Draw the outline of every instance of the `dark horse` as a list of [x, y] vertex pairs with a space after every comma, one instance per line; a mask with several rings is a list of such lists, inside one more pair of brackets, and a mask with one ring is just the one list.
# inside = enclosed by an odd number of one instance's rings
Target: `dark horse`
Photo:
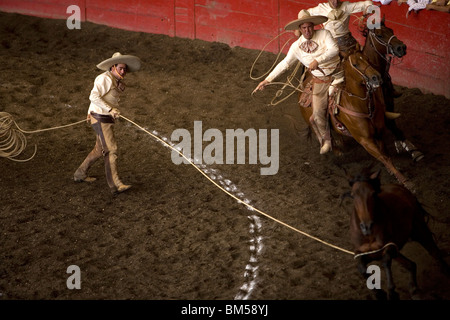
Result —
[[[375, 260], [381, 260], [387, 276], [388, 294], [388, 299], [397, 299], [398, 295], [395, 291], [391, 268], [392, 259], [395, 259], [410, 272], [410, 292], [413, 298], [417, 293], [416, 264], [401, 254], [399, 250], [410, 240], [419, 242], [441, 265], [445, 274], [449, 276], [449, 267], [444, 260], [438, 248], [428, 227], [427, 222], [429, 215], [410, 191], [401, 185], [397, 184], [381, 185], [379, 177], [380, 170], [374, 173], [370, 171], [366, 169], [354, 177], [347, 175], [351, 188], [351, 192], [346, 194], [353, 198], [353, 210], [350, 223], [350, 236], [354, 247], [355, 257], [358, 261], [358, 270], [366, 279], [370, 276], [366, 273], [368, 263]], [[376, 288], [376, 297], [382, 299], [386, 298], [386, 293], [380, 288]]]
[[[385, 111], [383, 98], [379, 87], [381, 83], [381, 78], [380, 73], [371, 66], [361, 52], [357, 50], [351, 53], [344, 58], [341, 63], [344, 70], [345, 82], [336, 95], [335, 102], [339, 99], [338, 103], [330, 104], [329, 114], [331, 119], [332, 126], [335, 132], [342, 136], [346, 135], [352, 137], [374, 157], [384, 164], [390, 174], [394, 174], [398, 181], [404, 184], [409, 184], [406, 179], [393, 164], [386, 152], [383, 140], [383, 136], [385, 129]], [[314, 129], [312, 118], [312, 109], [310, 106], [312, 75], [308, 70], [303, 85], [304, 90], [300, 93], [299, 102], [301, 112], [305, 121]]]
[[[382, 75], [382, 89], [384, 100], [386, 107], [386, 111], [390, 112], [394, 112], [394, 89], [389, 72], [391, 61], [393, 56], [400, 58], [406, 55], [406, 45], [394, 35], [393, 30], [385, 26], [383, 17], [379, 28], [368, 29], [365, 22], [362, 32], [366, 39], [362, 51], [371, 65]], [[414, 161], [420, 161], [424, 156], [410, 141], [406, 139], [404, 134], [397, 126], [394, 119], [386, 118], [386, 127], [392, 132], [395, 137], [395, 146], [397, 153], [407, 151], [411, 156]]]

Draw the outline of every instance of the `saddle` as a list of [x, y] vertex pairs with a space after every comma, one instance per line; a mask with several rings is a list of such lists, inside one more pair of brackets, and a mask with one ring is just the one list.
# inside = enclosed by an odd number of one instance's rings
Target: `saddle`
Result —
[[[338, 106], [340, 99], [342, 91], [342, 86], [338, 85], [334, 87], [334, 91], [329, 95], [328, 104], [328, 118], [337, 130], [343, 134], [347, 136], [352, 137], [351, 133], [347, 129], [344, 124], [341, 123], [335, 116], [339, 114], [340, 110]], [[303, 88], [303, 92], [300, 97], [299, 102], [300, 106], [305, 107], [303, 108], [308, 108], [312, 106], [312, 99], [313, 79], [312, 79], [306, 83]]]
[[338, 115], [340, 111], [339, 107], [340, 99], [342, 93], [342, 89], [344, 89], [339, 85], [334, 88], [334, 90], [332, 93], [329, 97], [328, 104], [328, 112], [330, 119], [330, 120], [336, 129], [337, 130], [344, 135], [351, 137], [352, 137], [351, 133], [348, 130], [343, 123], [339, 121], [336, 117], [336, 115]]

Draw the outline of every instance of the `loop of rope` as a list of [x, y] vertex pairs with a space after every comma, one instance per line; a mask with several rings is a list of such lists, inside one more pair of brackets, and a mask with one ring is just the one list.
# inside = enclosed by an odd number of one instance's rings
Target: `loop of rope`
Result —
[[24, 160], [16, 159], [27, 147], [27, 140], [24, 134], [19, 130], [14, 128], [13, 126], [15, 123], [11, 115], [5, 112], [0, 112], [0, 157], [4, 157], [17, 162], [25, 162], [31, 160], [35, 155], [37, 150], [37, 146], [35, 144], [35, 149], [33, 155], [29, 158]]
[[273, 68], [276, 64], [278, 60], [281, 55], [284, 48], [290, 41], [294, 39], [293, 37], [292, 37], [286, 41], [279, 51], [274, 62], [270, 68], [265, 73], [258, 77], [254, 77], [252, 76], [253, 70], [256, 64], [260, 57], [265, 51], [265, 49], [268, 45], [281, 36], [287, 33], [291, 33], [288, 31], [284, 31], [273, 38], [268, 42], [263, 47], [254, 61], [250, 69], [250, 79], [254, 80], [258, 80], [262, 78], [268, 74]]
[[362, 256], [376, 253], [383, 250], [387, 247], [389, 246], [393, 246], [397, 248], [398, 251], [398, 246], [394, 243], [393, 242], [389, 242], [381, 248], [376, 250], [365, 252], [364, 252], [357, 254], [354, 255], [354, 259], [356, 259]]
[[[80, 123], [87, 121], [83, 120], [77, 122], [66, 125], [43, 129], [31, 131], [27, 131], [20, 128], [9, 113], [4, 112], [0, 112], [0, 157], [4, 157], [17, 162], [26, 162], [34, 158], [36, 154], [37, 150], [37, 146], [35, 144], [35, 149], [33, 155], [27, 159], [22, 160], [15, 157], [19, 156], [26, 148], [27, 144], [27, 140], [24, 134], [29, 134], [36, 133], [63, 128], [76, 125]], [[16, 127], [15, 129], [13, 125]]]
[[[287, 77], [287, 82], [272, 82], [267, 85], [282, 85], [282, 89], [278, 89], [270, 103], [270, 105], [274, 106], [280, 104], [294, 94], [296, 91], [303, 92], [300, 88], [301, 86], [301, 81], [299, 85], [293, 85], [292, 80], [295, 76], [299, 69], [301, 65], [300, 61], [296, 66], [291, 75]], [[284, 31], [273, 38], [268, 42], [264, 46], [261, 50], [258, 55], [255, 59], [250, 69], [250, 79], [254, 80], [258, 80], [269, 74], [276, 64], [284, 49], [290, 41], [294, 39], [293, 37], [289, 38], [283, 45], [280, 49], [273, 63], [269, 69], [259, 77], [253, 77], [253, 70], [257, 62], [262, 54], [265, 50], [267, 46], [282, 35], [292, 32], [288, 31]], [[280, 97], [287, 86], [293, 89], [287, 96], [275, 102], [274, 101]], [[253, 97], [254, 92], [252, 92]]]

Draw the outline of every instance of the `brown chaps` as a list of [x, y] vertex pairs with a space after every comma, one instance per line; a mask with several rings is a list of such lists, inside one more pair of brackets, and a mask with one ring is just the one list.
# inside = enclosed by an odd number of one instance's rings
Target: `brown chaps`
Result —
[[107, 183], [112, 192], [117, 191], [117, 188], [123, 184], [119, 178], [117, 170], [117, 145], [113, 130], [114, 120], [110, 117], [97, 117], [101, 115], [91, 115], [90, 120], [93, 128], [96, 134], [96, 143], [94, 147], [74, 174], [74, 178], [82, 180], [88, 176], [88, 171], [93, 164], [100, 158], [103, 156]]

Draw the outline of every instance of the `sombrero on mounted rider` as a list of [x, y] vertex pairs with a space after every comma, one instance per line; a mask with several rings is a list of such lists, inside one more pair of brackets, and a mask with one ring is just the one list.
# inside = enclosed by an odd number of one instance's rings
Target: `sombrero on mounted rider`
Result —
[[301, 10], [298, 15], [298, 19], [295, 20], [288, 23], [284, 28], [286, 30], [297, 30], [301, 24], [308, 22], [312, 23], [315, 25], [321, 24], [327, 21], [328, 19], [327, 17], [318, 15], [316, 16], [311, 16], [308, 11], [304, 10]]
[[123, 55], [119, 52], [115, 52], [112, 57], [103, 61], [97, 65], [97, 69], [98, 68], [105, 71], [111, 70], [110, 69], [113, 65], [120, 64], [126, 64], [127, 66], [127, 71], [130, 72], [134, 72], [139, 70], [141, 66], [141, 61], [138, 57], [131, 55]]

